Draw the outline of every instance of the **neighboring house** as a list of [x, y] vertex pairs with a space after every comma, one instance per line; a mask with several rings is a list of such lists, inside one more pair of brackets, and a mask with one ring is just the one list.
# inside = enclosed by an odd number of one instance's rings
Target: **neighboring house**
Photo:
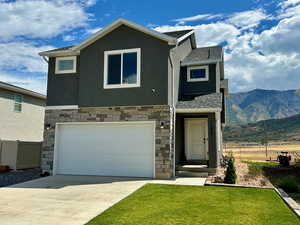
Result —
[[224, 77], [223, 48], [220, 46], [197, 49], [193, 30], [188, 30], [165, 33], [160, 33], [124, 19], [120, 19], [77, 45], [40, 53], [41, 56], [49, 58], [48, 87], [43, 151], [42, 156], [42, 169], [56, 174], [71, 174], [167, 178], [174, 177], [178, 166], [184, 164], [205, 164], [205, 171], [214, 172], [219, 167], [222, 154], [222, 126], [225, 122], [224, 96], [228, 90], [228, 84]]
[[12, 85], [4, 82], [0, 82], [0, 140], [17, 140], [29, 142], [40, 142], [43, 140], [44, 122], [44, 117], [46, 102], [46, 96], [35, 92]]

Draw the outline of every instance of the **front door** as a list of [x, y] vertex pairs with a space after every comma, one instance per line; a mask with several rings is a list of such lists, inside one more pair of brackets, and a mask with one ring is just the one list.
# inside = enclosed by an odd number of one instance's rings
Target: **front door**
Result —
[[208, 120], [205, 118], [186, 118], [185, 121], [185, 151], [187, 160], [208, 160]]

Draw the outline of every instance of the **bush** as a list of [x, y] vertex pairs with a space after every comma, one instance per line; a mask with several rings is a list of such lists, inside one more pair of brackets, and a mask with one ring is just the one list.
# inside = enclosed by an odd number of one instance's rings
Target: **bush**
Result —
[[298, 193], [300, 191], [299, 188], [298, 184], [294, 177], [290, 176], [286, 176], [288, 177], [281, 178], [278, 183], [278, 186], [284, 190], [284, 191], [292, 193]]
[[236, 170], [234, 164], [234, 159], [233, 157], [228, 160], [228, 162], [226, 172], [224, 180], [225, 183], [230, 184], [235, 184], [236, 182], [237, 177], [236, 172]]

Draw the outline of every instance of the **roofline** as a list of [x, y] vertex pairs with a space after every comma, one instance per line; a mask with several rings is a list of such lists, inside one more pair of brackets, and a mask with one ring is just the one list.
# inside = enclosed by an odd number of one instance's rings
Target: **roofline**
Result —
[[179, 43], [187, 38], [191, 35], [194, 34], [194, 30], [193, 30], [188, 33], [184, 35], [177, 39], [178, 43]]
[[70, 48], [74, 51], [79, 51], [90, 44], [109, 33], [115, 29], [122, 25], [125, 25], [142, 32], [167, 42], [171, 45], [175, 45], [177, 43], [177, 39], [156, 31], [137, 24], [135, 23], [122, 18], [120, 18], [111, 24], [97, 32], [89, 38], [82, 42], [72, 48]]
[[78, 55], [80, 54], [80, 50], [94, 42], [112, 31], [122, 25], [125, 25], [149, 35], [162, 40], [168, 42], [169, 45], [175, 45], [194, 33], [194, 31], [192, 31], [184, 35], [178, 39], [175, 38], [168, 35], [145, 27], [135, 23], [122, 18], [120, 18], [111, 24], [97, 32], [90, 37], [78, 44], [66, 50], [62, 50], [50, 52], [48, 51], [40, 52], [39, 55], [42, 56], [50, 56], [48, 57], [61, 56]]
[[0, 81], [0, 88], [7, 90], [13, 91], [16, 92], [27, 95], [39, 98], [45, 100], [46, 100], [46, 96], [42, 94], [26, 89], [9, 84], [4, 82]]
[[176, 113], [200, 113], [215, 112], [220, 112], [223, 110], [220, 108], [176, 108]]
[[196, 61], [185, 63], [181, 63], [181, 66], [195, 66], [204, 64], [208, 64], [221, 62], [224, 60], [220, 59], [215, 59], [217, 60], [206, 60]]
[[78, 55], [81, 53], [78, 51], [73, 51], [69, 49], [67, 50], [62, 50], [50, 52], [48, 51], [40, 52], [39, 55], [42, 56], [54, 57], [59, 56], [73, 56]]

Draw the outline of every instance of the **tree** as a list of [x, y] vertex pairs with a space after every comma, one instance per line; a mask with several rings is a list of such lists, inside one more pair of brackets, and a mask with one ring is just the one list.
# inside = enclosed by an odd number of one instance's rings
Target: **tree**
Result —
[[231, 157], [228, 162], [225, 176], [224, 181], [225, 183], [230, 184], [235, 184], [236, 182], [237, 177], [236, 173], [236, 169], [234, 165], [234, 159], [235, 158]]

